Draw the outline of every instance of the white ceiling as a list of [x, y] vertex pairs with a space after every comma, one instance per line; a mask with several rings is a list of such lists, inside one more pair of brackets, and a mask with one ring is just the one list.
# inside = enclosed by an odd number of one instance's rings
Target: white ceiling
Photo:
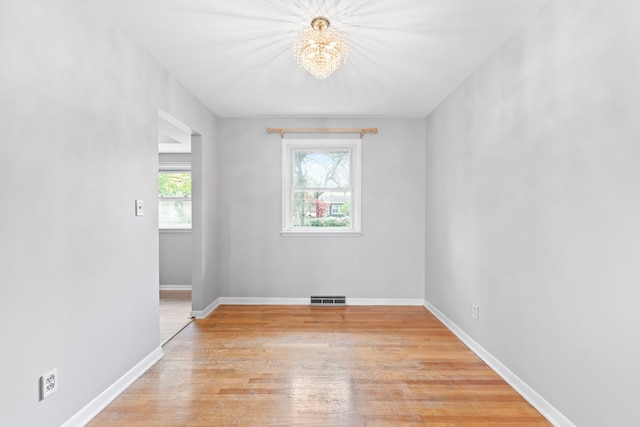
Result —
[[[115, 22], [167, 69], [219, 117], [296, 116], [340, 116], [425, 117], [538, 10], [548, 0], [208, 0], [95, 0], [114, 17]], [[349, 45], [349, 57], [346, 64], [325, 80], [317, 80], [296, 64], [292, 48], [295, 35], [309, 24], [312, 18], [320, 15], [328, 17], [333, 27], [343, 33]]]

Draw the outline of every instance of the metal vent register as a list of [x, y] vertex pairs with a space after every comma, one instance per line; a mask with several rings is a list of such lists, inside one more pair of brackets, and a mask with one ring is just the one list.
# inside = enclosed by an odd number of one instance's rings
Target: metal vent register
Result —
[[315, 306], [346, 306], [346, 296], [310, 296], [310, 305]]

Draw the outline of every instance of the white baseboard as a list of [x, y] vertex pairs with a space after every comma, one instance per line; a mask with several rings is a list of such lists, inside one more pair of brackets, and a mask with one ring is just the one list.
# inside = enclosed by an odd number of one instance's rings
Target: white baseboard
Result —
[[[258, 297], [222, 297], [219, 304], [238, 305], [310, 305], [310, 298], [280, 298], [266, 297], [262, 298]], [[424, 300], [420, 299], [395, 299], [373, 298], [352, 298], [346, 297], [346, 305], [365, 306], [386, 305], [390, 306], [394, 305], [399, 306], [424, 306]]]
[[159, 360], [163, 357], [164, 354], [161, 347], [158, 347], [141, 361], [137, 364], [103, 392], [89, 403], [62, 425], [62, 427], [77, 427], [86, 425], [108, 405]]
[[424, 300], [420, 299], [408, 299], [392, 298], [388, 299], [382, 298], [347, 298], [347, 305], [368, 306], [424, 306]]
[[221, 297], [221, 304], [234, 305], [309, 305], [310, 301], [309, 298], [286, 298], [264, 297]]
[[159, 285], [159, 288], [161, 291], [166, 290], [181, 290], [179, 291], [186, 290], [192, 290], [192, 286], [190, 285]]
[[218, 298], [210, 304], [204, 310], [200, 311], [191, 311], [191, 317], [193, 317], [197, 319], [203, 319], [210, 315], [221, 303], [222, 298]]
[[557, 427], [577, 427], [573, 423], [507, 367], [468, 335], [458, 326], [425, 299], [424, 306], [428, 310], [436, 317], [453, 333], [479, 357], [512, 387], [550, 422]]

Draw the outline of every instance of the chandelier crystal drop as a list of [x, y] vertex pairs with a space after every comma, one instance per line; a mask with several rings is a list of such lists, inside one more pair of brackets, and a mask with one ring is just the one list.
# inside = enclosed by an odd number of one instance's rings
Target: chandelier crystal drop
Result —
[[298, 64], [318, 79], [324, 79], [333, 73], [340, 65], [346, 61], [348, 53], [347, 46], [341, 34], [330, 28], [330, 21], [324, 17], [317, 17], [312, 20], [310, 28], [303, 29], [298, 35], [294, 47], [294, 54]]

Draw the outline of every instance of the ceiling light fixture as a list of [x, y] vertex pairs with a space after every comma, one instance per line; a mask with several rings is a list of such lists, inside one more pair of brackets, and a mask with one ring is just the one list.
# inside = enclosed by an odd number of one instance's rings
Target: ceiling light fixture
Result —
[[294, 46], [294, 53], [297, 63], [318, 79], [324, 79], [333, 73], [340, 65], [346, 61], [348, 52], [346, 43], [340, 33], [330, 28], [330, 21], [324, 17], [316, 17], [311, 22], [311, 27], [303, 30], [299, 33]]

